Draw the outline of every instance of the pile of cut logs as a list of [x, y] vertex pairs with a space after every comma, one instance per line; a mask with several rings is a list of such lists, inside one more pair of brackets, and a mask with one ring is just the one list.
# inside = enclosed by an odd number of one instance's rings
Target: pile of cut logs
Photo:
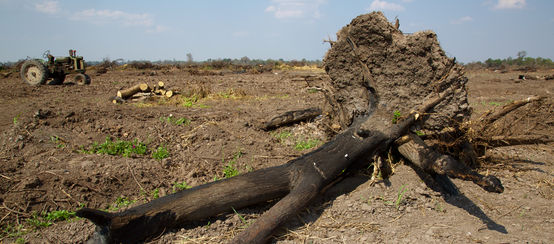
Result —
[[147, 83], [141, 83], [133, 86], [129, 88], [120, 90], [117, 92], [117, 96], [112, 98], [112, 102], [115, 104], [118, 103], [122, 103], [129, 100], [140, 100], [153, 95], [162, 96], [170, 98], [177, 93], [172, 90], [165, 89], [165, 84], [161, 80], [154, 86], [153, 90]]

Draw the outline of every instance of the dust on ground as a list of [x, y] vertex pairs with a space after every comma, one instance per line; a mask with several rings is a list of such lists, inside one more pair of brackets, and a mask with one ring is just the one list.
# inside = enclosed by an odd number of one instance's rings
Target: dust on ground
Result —
[[[9, 242], [22, 238], [31, 243], [83, 243], [92, 233], [95, 226], [83, 219], [55, 222], [51, 226], [35, 230], [25, 219], [33, 219], [32, 214], [57, 210], [75, 210], [81, 206], [118, 211], [173, 192], [183, 185], [196, 186], [224, 177], [224, 169], [230, 165], [242, 173], [281, 164], [311, 150], [294, 147], [302, 142], [310, 141], [322, 144], [328, 140], [318, 119], [268, 132], [258, 129], [259, 123], [282, 112], [323, 105], [325, 98], [299, 77], [310, 73], [318, 79], [329, 79], [323, 72], [307, 71], [278, 71], [260, 74], [236, 74], [224, 71], [216, 75], [193, 75], [178, 69], [144, 71], [131, 69], [111, 71], [92, 77], [91, 86], [80, 86], [67, 83], [63, 85], [31, 87], [14, 75], [0, 79], [0, 148], [0, 222], [4, 236], [2, 241]], [[502, 194], [489, 193], [470, 182], [453, 180], [463, 195], [453, 197], [444, 195], [420, 173], [405, 165], [397, 165], [389, 181], [370, 186], [368, 171], [352, 175], [330, 189], [280, 229], [272, 241], [280, 243], [421, 242], [483, 242], [487, 243], [516, 242], [548, 243], [554, 240], [554, 218], [552, 206], [554, 175], [554, 144], [493, 148], [487, 153], [509, 158], [505, 163], [486, 164], [479, 170], [484, 174], [493, 174], [502, 180], [505, 190]], [[546, 96], [549, 102], [553, 100], [554, 84], [553, 80], [517, 80], [518, 73], [497, 73], [489, 71], [468, 71], [468, 100], [475, 114], [532, 95]], [[150, 242], [206, 243], [228, 241], [270, 207], [269, 204], [243, 209], [171, 230]], [[159, 81], [182, 94], [169, 99], [154, 99], [122, 104], [113, 104], [110, 99], [118, 89], [144, 82], [152, 84]], [[148, 151], [145, 155], [115, 156], [83, 153], [94, 142], [103, 143], [107, 137], [129, 141], [138, 140], [147, 144]], [[170, 156], [162, 160], [153, 159], [151, 153], [161, 146], [168, 149]], [[187, 123], [172, 123], [173, 119], [186, 118]], [[553, 121], [540, 121], [548, 127], [552, 128]], [[542, 131], [552, 136], [554, 130]], [[115, 205], [126, 201], [129, 205]]]

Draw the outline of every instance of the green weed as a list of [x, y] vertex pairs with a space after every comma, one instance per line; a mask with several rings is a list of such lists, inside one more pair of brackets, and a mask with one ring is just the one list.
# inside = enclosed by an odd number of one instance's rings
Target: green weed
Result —
[[191, 122], [191, 120], [183, 117], [179, 118], [173, 117], [171, 114], [167, 117], [160, 117], [159, 120], [166, 123], [176, 125], [189, 125]]
[[128, 198], [123, 196], [119, 196], [121, 197], [116, 198], [115, 202], [111, 205], [109, 206], [108, 210], [111, 211], [116, 211], [120, 209], [128, 206], [136, 202], [136, 200], [131, 200]]
[[299, 151], [306, 150], [313, 148], [317, 146], [321, 143], [319, 140], [315, 139], [310, 139], [306, 140], [301, 140], [297, 141], [295, 145], [295, 149]]
[[402, 185], [397, 194], [397, 198], [395, 204], [397, 211], [399, 208], [399, 207], [403, 200], [403, 197], [405, 193], [407, 190], [406, 185]]
[[33, 213], [31, 217], [25, 221], [28, 223], [28, 224], [36, 229], [39, 229], [51, 226], [54, 222], [63, 221], [72, 219], [76, 217], [75, 212], [64, 210], [59, 210], [55, 211], [49, 212], [44, 212], [41, 214]]
[[76, 217], [76, 216], [75, 212], [71, 211], [63, 210], [56, 210], [58, 211], [53, 211], [46, 214], [44, 217], [47, 221], [55, 222], [60, 221], [69, 220]]
[[116, 141], [112, 141], [110, 137], [106, 137], [106, 138], [104, 143], [100, 144], [96, 142], [93, 143], [90, 149], [84, 149], [82, 146], [81, 152], [92, 154], [100, 154], [117, 155], [121, 155], [125, 157], [129, 157], [132, 155], [142, 155], [146, 154], [147, 148], [145, 144], [141, 142], [136, 139], [132, 141], [126, 141], [117, 139]]
[[167, 149], [165, 147], [161, 146], [160, 146], [153, 152], [152, 153], [152, 158], [159, 160], [161, 160], [165, 158], [169, 157], [169, 153]]
[[199, 94], [193, 94], [190, 96], [182, 96], [182, 100], [181, 102], [182, 106], [189, 108], [194, 107], [202, 108], [206, 108], [207, 106], [203, 104], [198, 103], [201, 97]]
[[309, 93], [317, 93], [319, 90], [316, 88], [310, 88], [306, 91]]
[[402, 115], [401, 115], [400, 111], [396, 110], [393, 113], [392, 123], [395, 124], [396, 124]]
[[16, 125], [18, 124], [18, 121], [20, 117], [20, 114], [16, 115], [13, 119], [13, 124]]
[[[240, 173], [237, 167], [236, 168], [237, 160], [242, 157], [243, 153], [239, 150], [235, 154], [233, 158], [227, 162], [223, 170], [223, 179], [225, 179], [233, 177], [239, 175]], [[215, 175], [214, 180], [215, 181], [219, 180], [220, 179], [216, 176]], [[222, 161], [224, 164], [225, 162], [225, 158], [223, 154]]]
[[233, 210], [236, 215], [237, 213], [237, 215], [241, 221], [243, 225], [243, 226], [239, 228], [246, 228], [249, 224], [244, 217], [235, 210], [233, 206], [232, 209]]
[[184, 182], [175, 182], [173, 186], [173, 193], [186, 189], [189, 189], [193, 187], [187, 184], [187, 183], [183, 181]]
[[26, 234], [27, 232], [25, 229], [24, 225], [20, 224], [12, 226], [11, 224], [6, 224], [8, 225], [3, 226], [1, 235], [2, 237], [13, 238], [22, 236]]
[[156, 199], [160, 197], [159, 194], [159, 190], [157, 187], [154, 191], [153, 189], [152, 195], [152, 199]]
[[63, 140], [57, 136], [55, 135], [54, 135], [50, 137], [50, 140], [55, 144], [56, 144], [57, 149], [58, 148], [64, 148], [65, 146], [65, 144]]
[[273, 136], [278, 139], [279, 139], [280, 143], [283, 144], [285, 140], [286, 139], [292, 136], [292, 133], [289, 131], [282, 131], [278, 133], [273, 133]]
[[420, 137], [425, 135], [425, 133], [419, 130], [418, 130], [414, 132], [416, 133], [415, 134], [418, 136], [420, 136]]

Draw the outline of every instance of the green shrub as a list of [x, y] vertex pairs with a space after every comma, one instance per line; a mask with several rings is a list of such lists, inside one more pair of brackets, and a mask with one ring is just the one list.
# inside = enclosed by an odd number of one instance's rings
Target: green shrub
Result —
[[301, 140], [297, 141], [295, 145], [295, 149], [299, 151], [311, 149], [317, 146], [321, 143], [319, 140], [315, 139], [309, 139], [307, 140]]
[[129, 157], [134, 154], [138, 155], [142, 155], [146, 154], [147, 148], [145, 144], [141, 142], [136, 139], [132, 141], [126, 141], [117, 139], [116, 141], [112, 141], [110, 137], [106, 137], [106, 138], [104, 143], [100, 144], [96, 142], [93, 143], [90, 149], [87, 150], [85, 149], [80, 150], [85, 153], [96, 154], [121, 155], [126, 156], [124, 157]]
[[160, 146], [153, 152], [152, 153], [152, 158], [159, 160], [161, 160], [165, 158], [169, 157], [169, 153], [167, 149], [165, 147], [161, 146]]

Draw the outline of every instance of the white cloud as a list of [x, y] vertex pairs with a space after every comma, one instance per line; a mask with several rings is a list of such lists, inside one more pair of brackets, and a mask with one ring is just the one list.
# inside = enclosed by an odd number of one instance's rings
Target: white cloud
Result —
[[498, 0], [498, 3], [493, 7], [496, 9], [518, 9], [522, 8], [526, 6], [526, 0]]
[[34, 4], [35, 10], [36, 10], [43, 13], [51, 14], [55, 14], [59, 12], [60, 11], [59, 2], [57, 1], [42, 1], [42, 2]]
[[72, 14], [70, 19], [74, 20], [83, 21], [96, 24], [117, 24], [128, 27], [133, 26], [142, 27], [146, 28], [146, 33], [157, 33], [162, 32], [168, 30], [168, 28], [164, 26], [160, 25], [155, 25], [153, 17], [149, 14], [145, 13], [139, 14], [134, 13], [130, 13], [118, 10], [112, 10], [106, 9], [104, 10], [88, 9]]
[[272, 5], [268, 6], [265, 10], [265, 12], [272, 13], [274, 17], [279, 19], [300, 18], [320, 18], [321, 14], [318, 8], [327, 1], [323, 0], [272, 0]]
[[391, 11], [404, 11], [405, 9], [403, 6], [395, 3], [391, 3], [386, 1], [376, 0], [374, 0], [368, 9], [370, 11], [388, 10]]
[[451, 24], [462, 24], [464, 23], [473, 21], [473, 18], [469, 16], [466, 16], [459, 18], [455, 20], [451, 21]]
[[134, 14], [121, 11], [117, 10], [104, 10], [88, 9], [72, 14], [71, 19], [75, 20], [79, 20], [91, 22], [96, 23], [119, 23], [125, 26], [145, 26], [149, 27], [153, 26], [153, 21], [152, 17], [148, 14]]

